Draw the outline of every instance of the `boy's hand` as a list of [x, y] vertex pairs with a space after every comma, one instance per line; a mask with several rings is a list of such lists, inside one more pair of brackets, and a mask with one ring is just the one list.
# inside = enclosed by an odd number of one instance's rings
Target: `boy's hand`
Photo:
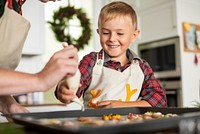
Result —
[[105, 101], [97, 102], [97, 106], [101, 108], [112, 108], [127, 107], [151, 107], [151, 106], [148, 102], [144, 100], [136, 101], [127, 101], [129, 102], [123, 101], [111, 100], [107, 100]]
[[69, 89], [65, 83], [64, 81], [61, 81], [58, 87], [56, 92], [57, 96], [57, 99], [61, 101], [62, 103], [66, 103], [67, 104], [71, 103], [74, 98], [76, 97], [76, 93], [74, 91], [70, 90]]
[[97, 102], [97, 106], [101, 108], [112, 108], [125, 107], [126, 102], [114, 100], [106, 100], [108, 101], [103, 101]]

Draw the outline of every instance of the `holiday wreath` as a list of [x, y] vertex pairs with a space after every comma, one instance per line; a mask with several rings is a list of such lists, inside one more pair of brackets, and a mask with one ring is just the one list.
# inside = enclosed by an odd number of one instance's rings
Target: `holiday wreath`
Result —
[[[61, 7], [56, 11], [55, 11], [53, 16], [53, 20], [52, 22], [48, 21], [48, 22], [51, 26], [51, 28], [54, 33], [57, 40], [61, 42], [66, 42], [69, 44], [73, 44], [79, 50], [84, 48], [84, 45], [87, 45], [90, 39], [92, 30], [91, 31], [90, 25], [90, 21], [87, 17], [86, 13], [81, 9], [77, 9], [72, 6], [68, 6], [66, 7]], [[78, 18], [80, 22], [80, 25], [82, 29], [82, 35], [77, 39], [73, 38], [70, 34], [65, 32], [65, 29], [69, 27], [69, 25], [68, 24], [70, 19], [73, 19], [74, 16]]]

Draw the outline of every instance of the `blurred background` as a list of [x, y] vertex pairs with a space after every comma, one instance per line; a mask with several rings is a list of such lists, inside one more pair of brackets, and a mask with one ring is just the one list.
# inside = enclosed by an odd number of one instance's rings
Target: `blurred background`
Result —
[[[195, 49], [190, 49], [190, 51], [186, 51], [184, 41], [185, 40], [184, 35], [183, 23], [186, 22], [190, 26], [194, 26], [196, 31], [198, 32], [200, 23], [199, 15], [200, 11], [200, 0], [132, 0], [121, 0], [128, 3], [136, 10], [138, 17], [138, 26], [141, 31], [141, 33], [137, 41], [129, 46], [135, 53], [140, 54], [139, 46], [143, 44], [160, 43], [159, 41], [166, 40], [174, 37], [178, 38], [178, 42], [171, 42], [176, 46], [178, 45], [179, 50], [174, 50], [174, 62], [174, 68], [179, 70], [179, 74], [175, 76], [158, 77], [159, 80], [164, 87], [169, 90], [168, 95], [172, 106], [177, 107], [190, 107], [194, 106], [193, 101], [199, 101], [199, 96], [200, 66], [198, 60], [200, 59], [199, 48]], [[97, 20], [101, 7], [114, 0], [63, 0], [55, 2], [42, 3], [36, 0], [27, 0], [23, 8], [23, 16], [31, 22], [31, 28], [23, 50], [23, 55], [20, 64], [17, 69], [17, 70], [30, 73], [35, 73], [41, 70], [53, 54], [58, 50], [62, 49], [62, 42], [57, 41], [48, 21], [53, 21], [53, 13], [61, 7], [67, 7], [69, 4], [77, 9], [81, 8], [86, 13], [86, 17], [90, 19], [92, 34], [88, 44], [84, 45], [84, 49], [79, 50], [79, 60], [81, 60], [83, 56], [93, 51], [99, 51], [101, 47], [99, 42], [99, 38], [96, 32], [97, 26]], [[53, 88], [44, 93], [34, 93], [19, 95], [16, 98], [23, 104], [54, 104], [61, 103], [55, 99], [54, 92], [55, 88]], [[69, 24], [71, 24], [65, 29], [71, 29], [67, 31], [72, 37], [76, 38], [80, 37], [82, 33], [79, 19], [74, 17]], [[178, 60], [180, 64], [176, 64]]]

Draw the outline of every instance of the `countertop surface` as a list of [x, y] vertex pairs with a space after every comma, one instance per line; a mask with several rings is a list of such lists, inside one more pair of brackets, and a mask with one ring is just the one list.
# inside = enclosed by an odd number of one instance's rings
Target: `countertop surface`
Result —
[[[39, 132], [34, 130], [28, 129], [27, 129], [23, 126], [13, 123], [0, 123], [0, 134], [43, 134], [43, 132]], [[147, 134], [178, 134], [178, 132], [176, 132], [173, 130], [168, 130], [166, 131], [159, 132], [149, 133], [144, 133]]]
[[26, 134], [25, 129], [24, 127], [13, 123], [0, 123], [0, 134]]

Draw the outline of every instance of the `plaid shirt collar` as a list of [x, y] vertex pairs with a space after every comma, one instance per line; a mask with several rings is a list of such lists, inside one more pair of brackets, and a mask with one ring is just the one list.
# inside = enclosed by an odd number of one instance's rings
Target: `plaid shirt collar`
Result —
[[[126, 54], [126, 55], [130, 62], [132, 62], [134, 60], [141, 60], [139, 61], [143, 62], [141, 58], [131, 50], [129, 49], [127, 49]], [[109, 55], [102, 49], [101, 49], [99, 53], [99, 58], [103, 59], [102, 58], [103, 50], [105, 55], [103, 56], [105, 56], [104, 59], [104, 63], [110, 61], [111, 59]]]

